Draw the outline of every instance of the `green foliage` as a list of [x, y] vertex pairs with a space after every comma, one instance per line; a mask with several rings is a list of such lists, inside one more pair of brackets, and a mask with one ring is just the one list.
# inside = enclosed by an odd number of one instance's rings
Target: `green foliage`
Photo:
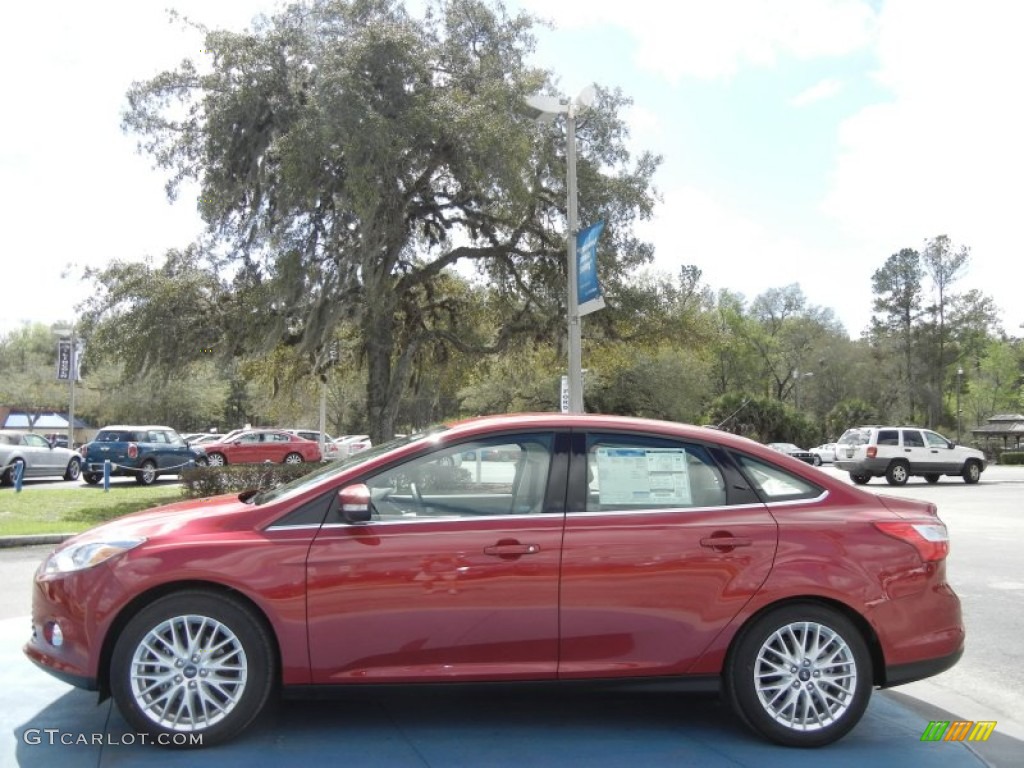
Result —
[[202, 498], [254, 489], [267, 490], [320, 469], [320, 465], [313, 463], [292, 464], [243, 464], [218, 467], [198, 467], [186, 470], [181, 474], [182, 494], [187, 498]]
[[[452, 0], [414, 19], [400, 3], [386, 1], [317, 0], [287, 7], [248, 33], [205, 30], [210, 59], [200, 65], [186, 58], [180, 67], [133, 86], [123, 126], [140, 137], [140, 148], [170, 173], [168, 189], [173, 196], [185, 178], [200, 182], [200, 209], [223, 255], [228, 282], [203, 281], [221, 272], [200, 272], [178, 305], [215, 328], [221, 348], [262, 356], [283, 345], [297, 348], [308, 374], [319, 374], [325, 350], [345, 323], [360, 329], [360, 363], [366, 367], [366, 417], [375, 440], [391, 433], [406, 389], [448, 348], [468, 354], [502, 350], [514, 337], [548, 332], [564, 313], [565, 142], [560, 123], [540, 129], [518, 114], [525, 95], [543, 89], [551, 78], [525, 62], [533, 46], [533, 19], [478, 0]], [[650, 258], [651, 249], [632, 235], [632, 222], [650, 214], [655, 199], [649, 185], [660, 160], [646, 153], [633, 160], [625, 147], [626, 128], [619, 112], [629, 103], [620, 93], [599, 89], [598, 101], [579, 124], [579, 206], [581, 221], [607, 221], [598, 256], [604, 282], [614, 290], [631, 268]], [[98, 336], [104, 314], [139, 321], [114, 323], [109, 331], [134, 335], [125, 350], [134, 371], [156, 363], [173, 370], [185, 348], [154, 351], [155, 326], [146, 308], [102, 300], [92, 306]], [[459, 261], [476, 263], [502, 300], [500, 322], [484, 328], [472, 322], [476, 298], [448, 270]], [[93, 274], [101, 282], [132, 283], [133, 274]], [[106, 290], [115, 299], [123, 293], [115, 283]]]
[[999, 463], [1005, 465], [1024, 465], [1024, 451], [1003, 451], [999, 458]]
[[838, 439], [846, 429], [861, 425], [879, 423], [878, 412], [867, 402], [857, 399], [849, 399], [836, 404], [829, 412], [826, 417], [826, 426], [827, 434], [830, 440]]

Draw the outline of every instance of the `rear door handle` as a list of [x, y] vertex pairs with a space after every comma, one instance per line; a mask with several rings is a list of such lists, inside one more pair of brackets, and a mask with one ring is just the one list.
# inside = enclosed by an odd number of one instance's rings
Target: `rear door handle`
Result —
[[753, 540], [749, 538], [726, 536], [711, 536], [700, 539], [700, 543], [702, 547], [718, 550], [723, 549], [728, 551], [735, 547], [750, 546], [753, 544]]
[[534, 554], [540, 551], [540, 547], [535, 544], [522, 544], [517, 542], [515, 543], [499, 543], [495, 545], [488, 546], [484, 548], [485, 554], [501, 557], [516, 557], [528, 554]]

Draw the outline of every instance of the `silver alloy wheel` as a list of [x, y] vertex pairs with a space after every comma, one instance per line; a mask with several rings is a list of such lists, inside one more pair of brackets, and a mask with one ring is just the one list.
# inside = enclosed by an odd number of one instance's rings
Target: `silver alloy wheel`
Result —
[[801, 621], [782, 626], [768, 637], [759, 649], [754, 666], [754, 683], [757, 696], [767, 715], [781, 726], [794, 731], [817, 731], [832, 725], [841, 718], [855, 699], [858, 670], [852, 649], [840, 635], [826, 625], [808, 621]]
[[303, 462], [303, 459], [301, 455], [297, 453], [289, 453], [285, 458], [285, 464], [299, 464]]
[[81, 464], [78, 459], [71, 459], [66, 469], [65, 478], [67, 480], [74, 481], [78, 479], [81, 473]]
[[149, 485], [156, 481], [156, 470], [155, 465], [147, 461], [142, 465], [141, 480], [144, 485]]
[[138, 709], [157, 725], [173, 731], [190, 732], [205, 730], [228, 716], [239, 702], [245, 689], [248, 673], [246, 654], [240, 640], [226, 625], [207, 616], [185, 615], [165, 620], [147, 633], [139, 643], [132, 656], [130, 675], [130, 688]]
[[223, 455], [218, 453], [213, 453], [208, 455], [207, 460], [209, 466], [224, 466], [226, 462]]

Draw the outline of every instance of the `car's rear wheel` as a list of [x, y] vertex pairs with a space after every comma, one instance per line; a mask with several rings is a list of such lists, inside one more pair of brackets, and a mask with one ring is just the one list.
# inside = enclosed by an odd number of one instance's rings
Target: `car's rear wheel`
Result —
[[302, 456], [298, 453], [293, 452], [288, 454], [285, 458], [284, 461], [285, 464], [300, 464], [304, 461]]
[[156, 464], [151, 460], [147, 460], [141, 464], [140, 471], [135, 472], [135, 479], [139, 484], [148, 486], [154, 484], [158, 476], [156, 469]]
[[862, 485], [866, 484], [870, 481], [871, 477], [870, 475], [866, 474], [850, 473], [850, 477], [853, 483], [858, 485]]
[[226, 457], [222, 454], [217, 452], [208, 454], [207, 459], [208, 465], [212, 467], [217, 467], [227, 465]]
[[909, 478], [909, 467], [905, 462], [899, 461], [892, 461], [889, 465], [886, 471], [886, 481], [891, 485], [905, 485]]
[[872, 665], [865, 641], [852, 622], [839, 613], [821, 605], [801, 603], [776, 609], [755, 620], [737, 639], [726, 664], [725, 677], [726, 693], [735, 711], [750, 728], [775, 742], [789, 746], [816, 747], [831, 743], [848, 733], [860, 720], [866, 708], [872, 689]]
[[[145, 607], [128, 622], [117, 641], [111, 658], [110, 689], [124, 717], [139, 732], [151, 733], [167, 746], [207, 746], [230, 739], [251, 723], [264, 706], [274, 683], [272, 642], [262, 621], [245, 605], [230, 598], [201, 590], [170, 594]], [[197, 744], [192, 734], [202, 736]]]
[[966, 484], [975, 484], [979, 482], [982, 471], [982, 468], [980, 463], [976, 461], [968, 461], [963, 468], [962, 476]]
[[101, 479], [100, 475], [94, 473], [90, 473], [86, 472], [82, 476], [86, 483], [91, 485], [95, 485], [99, 483]]
[[67, 465], [66, 470], [62, 478], [67, 481], [75, 481], [79, 479], [81, 472], [81, 464], [80, 460], [76, 458], [72, 458]]
[[925, 479], [927, 483], [931, 484], [935, 484], [939, 482], [940, 478], [939, 474], [930, 473], [925, 475]]

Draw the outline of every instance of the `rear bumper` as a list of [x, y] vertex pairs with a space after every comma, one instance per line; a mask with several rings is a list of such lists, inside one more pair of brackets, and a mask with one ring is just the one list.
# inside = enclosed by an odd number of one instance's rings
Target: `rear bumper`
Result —
[[947, 656], [899, 665], [887, 666], [885, 670], [885, 682], [881, 687], [886, 688], [912, 682], [930, 677], [941, 673], [953, 667], [960, 659], [964, 650], [962, 646]]

